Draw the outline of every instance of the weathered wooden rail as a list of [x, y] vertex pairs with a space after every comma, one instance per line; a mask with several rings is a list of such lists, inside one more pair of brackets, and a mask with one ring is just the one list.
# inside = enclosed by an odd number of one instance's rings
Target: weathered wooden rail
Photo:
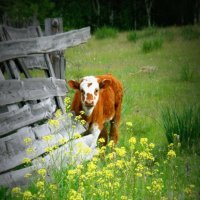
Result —
[[[49, 167], [52, 165], [58, 168], [69, 163], [73, 159], [71, 156], [72, 154], [76, 155], [78, 148], [76, 144], [80, 142], [86, 147], [90, 147], [91, 139], [90, 135], [85, 136], [78, 139], [74, 139], [74, 133], [83, 133], [85, 129], [66, 114], [60, 122], [58, 127], [53, 127], [48, 123], [48, 119], [52, 118], [56, 110], [61, 109], [65, 114], [65, 108], [63, 102], [63, 97], [66, 96], [67, 90], [66, 81], [61, 78], [65, 77], [63, 53], [58, 53], [56, 62], [52, 62], [52, 57], [55, 51], [61, 52], [65, 49], [86, 42], [90, 37], [90, 28], [88, 27], [63, 33], [60, 33], [49, 36], [43, 36], [40, 27], [36, 26], [20, 29], [4, 26], [0, 26], [0, 120], [0, 186], [12, 187], [25, 184], [29, 181], [24, 176], [28, 173], [34, 173], [34, 171], [44, 166]], [[93, 151], [86, 155], [77, 155], [76, 162], [81, 162], [81, 159], [86, 159], [92, 157]], [[29, 158], [31, 162], [28, 167], [22, 164], [23, 158]], [[51, 134], [54, 136], [52, 140], [46, 142], [43, 137]], [[50, 155], [45, 149], [56, 145], [56, 147]], [[31, 138], [32, 142], [27, 146], [24, 142], [24, 138]], [[34, 149], [34, 153], [27, 154], [26, 150], [30, 147]], [[35, 77], [33, 71], [40, 70], [39, 77]], [[69, 142], [59, 143], [61, 139], [65, 139]], [[56, 161], [52, 161], [52, 156], [56, 157]]]

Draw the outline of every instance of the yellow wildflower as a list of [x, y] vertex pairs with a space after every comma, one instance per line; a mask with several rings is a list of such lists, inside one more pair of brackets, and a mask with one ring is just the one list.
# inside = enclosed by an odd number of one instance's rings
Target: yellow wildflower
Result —
[[155, 145], [154, 143], [150, 143], [149, 146], [150, 149], [152, 149], [156, 146]]
[[67, 175], [74, 175], [78, 172], [74, 169], [70, 170], [69, 169], [67, 173], [69, 174]]
[[131, 137], [129, 140], [129, 142], [131, 145], [135, 145], [136, 143], [136, 138], [135, 137]]
[[176, 154], [174, 150], [169, 150], [167, 154], [168, 159], [171, 159], [176, 157]]
[[154, 161], [155, 160], [152, 154], [149, 152], [148, 152], [143, 151], [139, 153], [139, 157], [143, 159], [150, 160]]
[[131, 127], [133, 126], [132, 122], [126, 122], [126, 126]]
[[23, 176], [26, 178], [28, 178], [32, 176], [32, 174], [28, 173], [27, 173]]
[[127, 196], [121, 196], [121, 200], [128, 200]]
[[60, 123], [58, 120], [50, 119], [49, 118], [48, 123], [51, 124], [49, 125], [53, 127], [57, 127], [61, 124]]
[[76, 200], [74, 199], [79, 200], [83, 200], [81, 193], [78, 192], [72, 189], [70, 189], [69, 194], [69, 195], [68, 199], [71, 200]]
[[80, 110], [80, 114], [83, 115], [86, 113], [82, 110], [81, 112]]
[[83, 166], [84, 165], [81, 164], [77, 165], [77, 169], [80, 170], [84, 169], [83, 168]]
[[113, 184], [115, 189], [118, 189], [120, 187], [120, 183], [117, 181], [116, 180]]
[[66, 106], [69, 105], [69, 104], [71, 101], [69, 97], [65, 97], [64, 102], [64, 103]]
[[71, 117], [74, 115], [72, 113], [68, 113], [68, 116]]
[[150, 188], [150, 192], [155, 193], [153, 194], [157, 194], [161, 192], [163, 188], [164, 187], [162, 178], [158, 178], [153, 180]]
[[65, 138], [61, 138], [59, 141], [60, 144], [63, 145], [67, 143], [69, 141]]
[[53, 147], [47, 147], [44, 149], [46, 153], [51, 153], [53, 151]]
[[23, 140], [26, 145], [30, 144], [31, 142], [32, 144], [32, 138], [28, 137], [27, 138], [23, 138], [25, 139]]
[[105, 139], [103, 138], [99, 138], [98, 141], [100, 143], [104, 143], [105, 141]]
[[86, 121], [82, 119], [81, 121], [80, 121], [82, 125], [85, 125], [86, 123]]
[[135, 170], [139, 172], [140, 170], [140, 172], [144, 170], [144, 166], [140, 163], [138, 163], [136, 169]]
[[37, 171], [39, 175], [43, 176], [43, 178], [46, 174], [46, 169], [42, 168]]
[[114, 141], [112, 139], [108, 144], [107, 146], [111, 148], [114, 146]]
[[74, 136], [75, 139], [77, 139], [81, 137], [82, 136], [78, 133], [75, 133]]
[[55, 114], [55, 117], [58, 118], [62, 115], [62, 111], [59, 109], [58, 108]]
[[25, 200], [29, 200], [33, 198], [33, 196], [31, 192], [27, 190], [23, 193], [23, 199]]
[[124, 161], [122, 160], [117, 160], [116, 163], [116, 167], [119, 167], [117, 168], [122, 169], [124, 166]]
[[50, 183], [49, 188], [53, 193], [58, 189], [57, 186], [58, 185], [52, 184], [51, 185]]
[[48, 141], [52, 140], [54, 137], [54, 135], [50, 134], [48, 135], [46, 135], [42, 137], [43, 140]]
[[105, 157], [108, 158], [110, 160], [114, 159], [114, 154], [115, 156], [114, 152], [110, 153]]
[[146, 145], [148, 141], [148, 138], [141, 138], [140, 141], [141, 146], [142, 145]]
[[192, 184], [188, 186], [184, 189], [185, 194], [189, 196], [189, 197], [193, 197], [191, 196], [193, 195], [195, 186]]
[[21, 188], [19, 187], [15, 187], [11, 189], [13, 190], [11, 192], [15, 194], [17, 194], [21, 193]]
[[31, 163], [31, 159], [29, 158], [24, 158], [22, 161], [23, 164], [27, 164]]
[[31, 148], [27, 148], [26, 151], [27, 154], [30, 154], [35, 152], [35, 148], [33, 147], [29, 147]]
[[113, 178], [114, 176], [113, 171], [111, 170], [106, 169], [104, 170], [103, 171], [103, 175], [104, 173], [105, 177], [109, 178]]
[[124, 157], [126, 155], [126, 151], [125, 147], [120, 147], [122, 148], [115, 148], [115, 150], [118, 156], [119, 155], [120, 157]]
[[88, 170], [89, 171], [97, 170], [96, 169], [97, 167], [95, 163], [94, 162], [90, 162], [87, 164]]
[[92, 149], [82, 142], [78, 142], [76, 145], [77, 149], [77, 153], [80, 154], [80, 153], [85, 154], [89, 154], [92, 150]]
[[173, 143], [170, 143], [168, 146], [169, 149], [173, 149], [174, 145]]
[[142, 173], [138, 173], [138, 172], [134, 174], [138, 177], [142, 177]]
[[41, 190], [44, 189], [44, 185], [45, 185], [43, 181], [39, 181], [36, 183], [36, 187]]
[[83, 116], [79, 115], [75, 117], [75, 121], [79, 121], [82, 117]]

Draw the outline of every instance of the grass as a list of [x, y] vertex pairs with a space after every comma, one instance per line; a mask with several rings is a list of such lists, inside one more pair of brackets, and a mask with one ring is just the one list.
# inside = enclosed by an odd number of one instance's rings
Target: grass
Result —
[[[198, 106], [185, 105], [181, 110], [176, 107], [169, 106], [164, 108], [162, 111], [162, 120], [164, 127], [165, 133], [169, 143], [173, 143], [175, 139], [176, 140], [181, 143], [182, 147], [189, 150], [193, 149], [194, 146], [198, 147], [200, 136], [200, 107]], [[175, 135], [177, 137], [174, 137], [174, 133]]]
[[181, 32], [182, 34], [183, 39], [185, 40], [189, 40], [198, 39], [200, 35], [200, 31], [195, 27], [191, 26], [187, 26], [183, 28]]
[[129, 41], [136, 42], [138, 38], [137, 35], [138, 34], [134, 31], [131, 31], [131, 32], [127, 34], [127, 40]]
[[117, 29], [109, 27], [103, 26], [105, 27], [99, 28], [97, 29], [94, 34], [97, 40], [98, 39], [113, 38], [115, 38], [116, 37], [118, 32]]
[[161, 48], [163, 43], [162, 39], [155, 39], [151, 40], [146, 40], [144, 41], [142, 46], [142, 50], [144, 53], [148, 53], [154, 50], [160, 49]]
[[180, 76], [180, 80], [185, 81], [191, 81], [193, 77], [193, 72], [190, 66], [188, 65], [190, 64], [186, 64], [182, 66], [181, 67]]
[[[198, 189], [200, 186], [200, 161], [199, 154], [187, 151], [188, 150], [181, 151], [179, 146], [175, 143], [169, 145], [162, 122], [160, 114], [162, 109], [168, 106], [170, 110], [174, 104], [183, 109], [186, 105], [198, 104], [200, 97], [200, 38], [195, 38], [188, 40], [182, 38], [182, 32], [184, 28], [170, 27], [172, 28], [136, 31], [137, 40], [133, 43], [126, 39], [130, 32], [118, 33], [117, 38], [108, 37], [103, 40], [99, 40], [94, 36], [85, 44], [72, 48], [68, 49], [65, 54], [67, 61], [67, 65], [66, 76], [67, 80], [72, 79], [79, 79], [83, 76], [110, 73], [120, 79], [124, 87], [124, 94], [119, 143], [116, 147], [119, 150], [110, 151], [108, 146], [103, 158], [99, 157], [94, 161], [83, 163], [83, 167], [72, 167], [52, 172], [52, 177], [53, 181], [49, 183], [44, 180], [44, 187], [43, 191], [51, 200], [56, 195], [54, 199], [90, 199], [129, 199], [199, 199]], [[162, 37], [162, 46], [158, 49], [144, 53], [141, 49], [145, 41], [156, 40]], [[193, 72], [191, 81], [182, 81], [180, 78], [180, 69], [187, 64], [189, 71]], [[29, 190], [33, 193], [38, 195], [41, 190], [34, 185]], [[141, 69], [147, 69], [153, 66], [157, 69], [152, 75]], [[134, 150], [128, 139], [135, 137], [136, 141]], [[148, 141], [142, 147], [141, 138], [148, 138]], [[146, 147], [152, 143], [156, 145], [151, 151]], [[50, 188], [50, 184], [56, 184], [54, 194]], [[72, 98], [74, 91], [70, 90], [68, 95]], [[118, 163], [123, 163], [123, 167], [121, 170]], [[131, 126], [127, 127], [127, 122], [131, 122]], [[125, 150], [125, 155], [118, 153]], [[114, 152], [116, 157], [112, 157], [112, 152]], [[109, 194], [103, 193], [107, 190]]]

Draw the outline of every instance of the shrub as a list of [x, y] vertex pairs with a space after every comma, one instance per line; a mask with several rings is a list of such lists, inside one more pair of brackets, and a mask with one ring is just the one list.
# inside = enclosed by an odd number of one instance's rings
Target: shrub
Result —
[[97, 29], [95, 33], [95, 35], [96, 39], [100, 39], [111, 38], [115, 38], [117, 35], [117, 31], [118, 33], [117, 29], [109, 27], [103, 26], [105, 27], [99, 28]]
[[143, 42], [142, 49], [143, 52], [146, 53], [150, 52], [157, 49], [161, 48], [163, 43], [162, 39], [154, 39], [152, 40], [146, 40]]
[[183, 39], [188, 40], [197, 39], [200, 35], [200, 34], [194, 27], [190, 26], [187, 26], [183, 28], [182, 31], [182, 35]]
[[174, 39], [174, 33], [172, 31], [168, 30], [163, 30], [165, 31], [161, 32], [161, 34], [166, 41], [169, 42], [173, 41]]
[[127, 40], [132, 42], [136, 42], [138, 38], [136, 32], [134, 31], [130, 31], [132, 32], [128, 33], [127, 38]]
[[158, 33], [158, 29], [155, 27], [150, 27], [148, 28], [147, 28], [144, 30], [143, 37], [148, 37], [153, 36]]
[[200, 106], [194, 106], [188, 105], [190, 106], [186, 106], [181, 110], [176, 109], [178, 108], [172, 107], [166, 107], [161, 111], [162, 121], [164, 129], [168, 142], [170, 143], [174, 142], [174, 134], [177, 134], [181, 143], [182, 148], [186, 148], [194, 146], [197, 142], [200, 136]]

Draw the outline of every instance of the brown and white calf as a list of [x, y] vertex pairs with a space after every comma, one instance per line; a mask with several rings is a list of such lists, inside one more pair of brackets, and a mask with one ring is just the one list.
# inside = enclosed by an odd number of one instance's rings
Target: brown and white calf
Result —
[[71, 110], [75, 112], [76, 115], [79, 115], [81, 110], [85, 113], [83, 117], [85, 120], [89, 131], [92, 135], [93, 143], [92, 147], [94, 148], [96, 146], [96, 142], [99, 137], [105, 139], [105, 144], [107, 144], [108, 135], [106, 129], [105, 124], [108, 120], [110, 123], [110, 139], [117, 143], [118, 139], [118, 129], [120, 121], [121, 111], [122, 106], [123, 88], [121, 82], [114, 77], [110, 73], [105, 75], [95, 76], [89, 76], [83, 77], [81, 81], [79, 82], [72, 80], [68, 81], [69, 86], [74, 89], [76, 89], [76, 91], [72, 102], [72, 106]]

